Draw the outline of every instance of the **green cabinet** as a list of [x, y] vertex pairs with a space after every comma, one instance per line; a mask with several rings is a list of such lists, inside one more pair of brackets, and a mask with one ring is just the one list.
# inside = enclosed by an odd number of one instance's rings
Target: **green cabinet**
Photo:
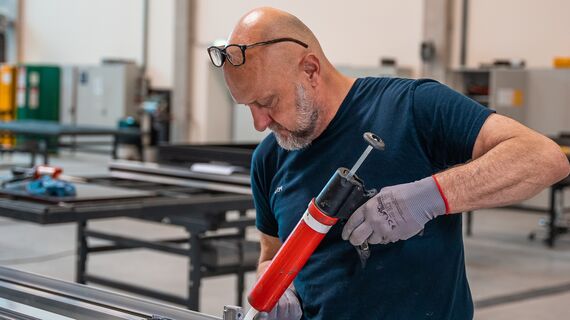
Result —
[[55, 66], [31, 65], [20, 65], [18, 68], [18, 79], [16, 99], [16, 119], [30, 119], [59, 121], [60, 91], [60, 68]]
[[[16, 102], [16, 120], [47, 120], [59, 122], [60, 96], [61, 89], [60, 84], [61, 71], [59, 67], [46, 65], [19, 65], [17, 71]], [[56, 138], [48, 140], [48, 149], [52, 152], [56, 152], [58, 142]], [[16, 141], [17, 145], [22, 145], [30, 139], [34, 140], [34, 137], [26, 136], [28, 137], [17, 136]]]

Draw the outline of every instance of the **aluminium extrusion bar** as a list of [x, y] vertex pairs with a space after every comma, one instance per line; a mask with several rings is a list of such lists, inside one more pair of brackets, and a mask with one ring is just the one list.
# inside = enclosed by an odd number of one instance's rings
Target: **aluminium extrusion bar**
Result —
[[198, 180], [194, 180], [179, 178], [158, 175], [141, 173], [137, 173], [122, 171], [111, 171], [110, 176], [116, 178], [140, 181], [149, 181], [161, 184], [164, 184], [191, 187], [215, 191], [228, 192], [246, 195], [251, 195], [252, 193], [250, 186], [244, 186], [232, 185], [221, 183]]
[[0, 298], [30, 305], [47, 311], [82, 319], [166, 319], [189, 320], [219, 320], [221, 318], [140, 299], [106, 291], [100, 289], [67, 282], [3, 267], [0, 267]]
[[177, 166], [169, 165], [165, 164], [144, 162], [124, 160], [114, 160], [109, 165], [109, 171], [118, 171], [166, 176], [210, 181], [214, 181], [247, 186], [250, 186], [250, 178], [249, 174], [243, 173], [238, 173], [229, 175], [215, 174], [211, 174], [191, 171], [189, 167]]
[[107, 287], [121, 290], [132, 293], [137, 294], [156, 299], [180, 305], [186, 305], [188, 300], [184, 297], [175, 295], [136, 285], [123, 282], [100, 276], [89, 274], [84, 275], [86, 282], [96, 284], [102, 285]]

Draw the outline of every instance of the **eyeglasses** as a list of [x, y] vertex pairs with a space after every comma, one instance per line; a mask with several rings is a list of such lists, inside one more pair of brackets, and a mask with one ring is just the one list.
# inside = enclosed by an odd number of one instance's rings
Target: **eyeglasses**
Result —
[[247, 45], [239, 44], [231, 44], [224, 47], [222, 46], [212, 46], [207, 49], [210, 59], [214, 66], [218, 67], [222, 67], [226, 60], [230, 62], [234, 66], [242, 66], [245, 62], [245, 51], [250, 48], [260, 46], [272, 44], [282, 42], [293, 42], [299, 44], [305, 48], [309, 48], [307, 44], [301, 41], [291, 38], [279, 38], [267, 41], [259, 42]]

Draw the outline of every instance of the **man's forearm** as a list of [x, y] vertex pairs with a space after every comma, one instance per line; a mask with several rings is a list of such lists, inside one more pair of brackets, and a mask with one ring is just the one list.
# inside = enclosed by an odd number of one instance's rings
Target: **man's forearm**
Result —
[[484, 208], [494, 207], [512, 204], [535, 195], [544, 188], [560, 180], [568, 175], [568, 163], [566, 157], [555, 143], [543, 137], [536, 135], [525, 139], [515, 138], [503, 141], [478, 159], [463, 165], [455, 167], [435, 175], [448, 202], [450, 212], [454, 213]]

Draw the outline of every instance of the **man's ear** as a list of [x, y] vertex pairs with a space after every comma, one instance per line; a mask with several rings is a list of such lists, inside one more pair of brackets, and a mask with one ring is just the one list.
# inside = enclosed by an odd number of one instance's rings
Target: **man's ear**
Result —
[[318, 83], [320, 79], [320, 62], [318, 58], [313, 53], [309, 53], [302, 59], [300, 63], [300, 67], [305, 76], [306, 76], [312, 87], [315, 87]]

